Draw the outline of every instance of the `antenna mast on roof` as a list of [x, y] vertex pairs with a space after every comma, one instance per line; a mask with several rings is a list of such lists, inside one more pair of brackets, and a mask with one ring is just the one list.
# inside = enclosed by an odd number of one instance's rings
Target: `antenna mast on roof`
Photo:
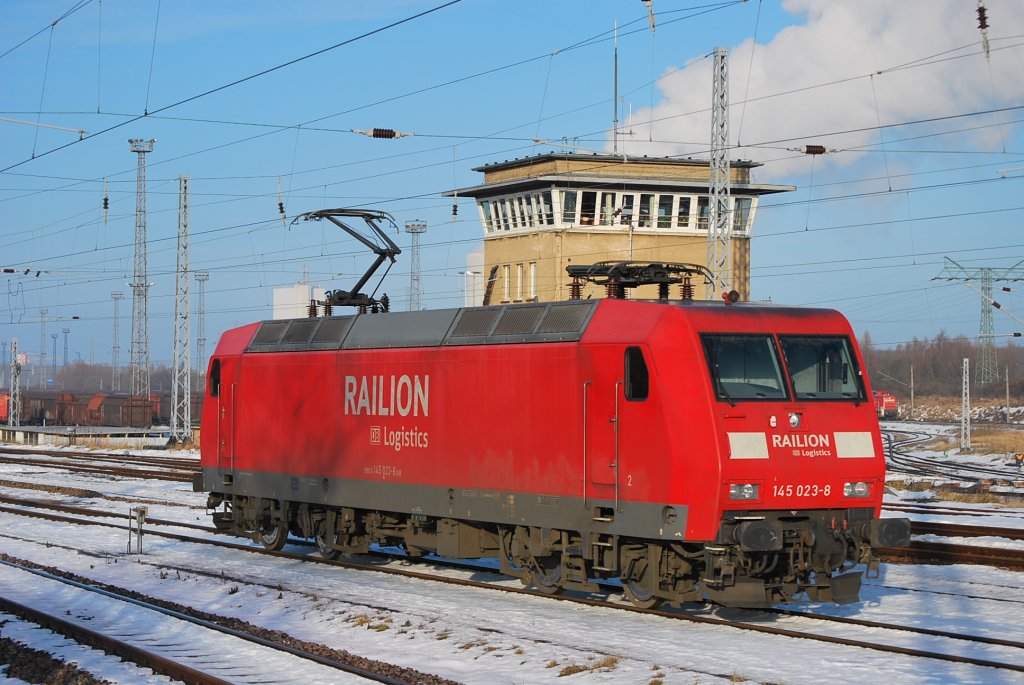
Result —
[[618, 137], [619, 133], [618, 110], [618, 62], [617, 45], [618, 41], [617, 30], [617, 21], [616, 19], [614, 30], [613, 70], [613, 154], [618, 154]]

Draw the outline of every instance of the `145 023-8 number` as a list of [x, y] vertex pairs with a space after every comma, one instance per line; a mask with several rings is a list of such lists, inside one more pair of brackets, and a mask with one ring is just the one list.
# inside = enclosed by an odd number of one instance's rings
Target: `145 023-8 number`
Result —
[[773, 486], [773, 495], [776, 497], [815, 497], [820, 495], [827, 496], [831, 494], [831, 485], [803, 484], [799, 484], [795, 485], [791, 484], [778, 484]]

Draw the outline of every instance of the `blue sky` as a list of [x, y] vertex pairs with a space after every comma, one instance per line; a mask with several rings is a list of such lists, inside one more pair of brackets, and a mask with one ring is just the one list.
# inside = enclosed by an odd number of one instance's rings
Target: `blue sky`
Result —
[[[974, 0], [673, 2], [653, 0], [654, 33], [644, 3], [633, 0], [534, 2], [294, 2], [167, 0], [5, 0], [0, 10], [0, 117], [89, 132], [82, 141], [72, 132], [0, 120], [0, 265], [20, 272], [2, 275], [7, 298], [0, 300], [0, 338], [18, 337], [21, 350], [39, 351], [39, 308], [49, 308], [47, 334], [69, 327], [72, 357], [110, 362], [113, 291], [121, 290], [121, 364], [129, 359], [136, 163], [127, 138], [157, 139], [148, 161], [150, 332], [153, 363], [170, 364], [179, 174], [190, 176], [191, 268], [207, 272], [207, 352], [224, 329], [269, 316], [272, 288], [296, 283], [305, 271], [321, 287], [350, 287], [370, 261], [354, 241], [324, 223], [284, 225], [278, 212], [279, 189], [288, 217], [326, 207], [365, 206], [428, 223], [422, 256], [425, 307], [457, 306], [466, 253], [479, 247], [482, 232], [473, 203], [461, 200], [455, 220], [444, 191], [481, 182], [476, 165], [549, 151], [563, 138], [586, 150], [611, 150], [613, 26], [619, 25], [619, 104], [627, 153], [706, 157], [710, 138], [711, 50], [729, 47], [732, 158], [762, 161], [754, 180], [798, 186], [798, 191], [766, 198], [755, 220], [751, 294], [774, 302], [839, 308], [879, 345], [978, 332], [981, 300], [963, 283], [935, 281], [946, 255], [969, 267], [1009, 268], [1024, 259], [1024, 146], [1019, 122], [1024, 114], [1024, 4], [1014, 0], [987, 0], [989, 55], [985, 57]], [[1024, 318], [1021, 295], [1001, 292], [994, 322], [1000, 336], [1024, 328], [1004, 312]], [[380, 289], [402, 310], [409, 282], [408, 258], [396, 264]], [[350, 132], [376, 126], [415, 133], [399, 140], [374, 140]], [[830, 153], [812, 157], [795, 150], [807, 144], [825, 145]], [[109, 212], [102, 212], [104, 179], [109, 184]]]

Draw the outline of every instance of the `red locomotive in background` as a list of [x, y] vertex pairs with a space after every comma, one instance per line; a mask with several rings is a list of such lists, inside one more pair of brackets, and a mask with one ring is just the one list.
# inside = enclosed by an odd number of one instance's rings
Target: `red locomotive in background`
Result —
[[371, 543], [402, 546], [411, 556], [431, 552], [454, 558], [497, 557], [504, 572], [549, 592], [597, 589], [594, 578], [620, 579], [629, 600], [642, 607], [707, 598], [726, 605], [759, 606], [801, 598], [845, 603], [858, 600], [863, 569], [878, 571], [874, 548], [908, 545], [909, 521], [879, 518], [884, 484], [884, 453], [863, 364], [848, 322], [836, 311], [747, 304], [605, 299], [258, 322], [225, 332], [210, 362], [201, 436], [202, 470], [195, 487], [207, 491], [217, 528], [280, 549], [288, 534], [315, 539], [324, 556], [366, 551]]
[[881, 419], [895, 419], [899, 417], [899, 410], [898, 401], [896, 397], [884, 390], [874, 390], [872, 394], [877, 417]]

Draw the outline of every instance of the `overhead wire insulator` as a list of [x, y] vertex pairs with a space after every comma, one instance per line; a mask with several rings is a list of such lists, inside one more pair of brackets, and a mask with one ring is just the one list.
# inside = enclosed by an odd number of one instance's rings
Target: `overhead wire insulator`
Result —
[[360, 130], [352, 129], [351, 132], [377, 139], [393, 139], [412, 136], [416, 134], [409, 132], [405, 132], [387, 128], [373, 128]]
[[286, 213], [284, 208], [281, 183], [281, 178], [282, 177], [278, 176], [278, 210], [281, 217], [283, 226], [287, 229]]
[[978, 0], [977, 14], [978, 20], [978, 27], [982, 35], [982, 44], [986, 59], [989, 59], [990, 53], [990, 46], [987, 31], [988, 27], [987, 16], [987, 11], [984, 5], [984, 0]]
[[814, 155], [818, 155], [825, 154], [827, 151], [825, 147], [821, 145], [806, 145], [803, 150], [804, 154]]

